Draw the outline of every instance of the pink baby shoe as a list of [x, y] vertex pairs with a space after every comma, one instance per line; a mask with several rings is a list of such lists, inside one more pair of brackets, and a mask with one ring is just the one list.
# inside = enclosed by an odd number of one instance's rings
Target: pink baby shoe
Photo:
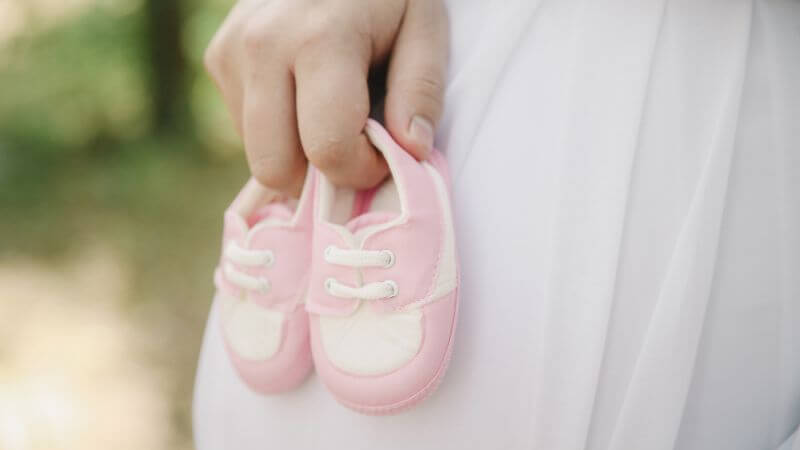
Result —
[[325, 385], [341, 403], [355, 410], [370, 414], [390, 414], [412, 406], [423, 400], [436, 388], [448, 365], [456, 322], [459, 278], [450, 203], [446, 164], [441, 154], [435, 150], [427, 162], [418, 162], [399, 146], [377, 122], [370, 120], [365, 129], [367, 136], [386, 159], [392, 176], [376, 189], [358, 192], [333, 186], [322, 174], [318, 174], [315, 195], [312, 264], [306, 309], [310, 312], [312, 352], [316, 369]]
[[308, 328], [308, 315], [303, 307], [308, 285], [311, 240], [313, 172], [309, 171], [301, 197], [296, 203], [280, 198], [253, 179], [248, 182], [224, 215], [223, 250], [219, 265], [215, 273], [216, 294], [215, 301], [221, 320], [222, 333], [231, 361], [246, 384], [260, 393], [277, 393], [294, 388], [308, 376], [312, 368]]

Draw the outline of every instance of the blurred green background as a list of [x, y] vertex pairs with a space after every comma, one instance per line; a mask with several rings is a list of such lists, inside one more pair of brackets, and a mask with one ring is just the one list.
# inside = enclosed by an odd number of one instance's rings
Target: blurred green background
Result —
[[0, 0], [0, 450], [38, 449], [192, 449], [190, 422], [193, 376], [212, 290], [211, 275], [218, 251], [222, 211], [248, 176], [238, 139], [219, 96], [201, 68], [204, 49], [233, 0]]

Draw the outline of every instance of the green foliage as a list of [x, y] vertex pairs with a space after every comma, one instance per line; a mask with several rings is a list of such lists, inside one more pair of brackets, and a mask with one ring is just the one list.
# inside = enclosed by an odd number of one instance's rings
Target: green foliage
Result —
[[146, 131], [148, 98], [141, 76], [143, 57], [140, 39], [142, 23], [138, 14], [132, 13], [121, 16], [112, 15], [104, 8], [96, 7], [75, 19], [74, 23], [68, 24], [37, 34], [24, 35], [12, 40], [3, 52], [8, 63], [0, 73], [0, 86], [4, 86], [4, 94], [0, 100], [0, 131], [6, 144], [29, 153], [59, 153], [62, 157], [66, 151], [73, 157], [82, 152], [90, 152], [97, 143], [112, 137], [125, 138], [142, 134]]
[[210, 274], [218, 252], [220, 213], [248, 175], [231, 122], [217, 93], [201, 68], [204, 48], [232, 2], [228, 0], [202, 0], [187, 2], [181, 36], [190, 70], [186, 81], [190, 107], [185, 120], [196, 125], [166, 136], [154, 133], [150, 85], [151, 57], [148, 52], [143, 0], [97, 0], [74, 16], [47, 23], [27, 22], [25, 31], [0, 44], [0, 237], [0, 258], [13, 258], [20, 253], [57, 264], [83, 243], [100, 240], [114, 247], [130, 265], [137, 289], [131, 310], [157, 305], [166, 321], [148, 321], [148, 334], [181, 341], [152, 352], [155, 362], [174, 382], [174, 449], [189, 446], [188, 423], [192, 374], [211, 293]]
[[[183, 27], [172, 31], [181, 35], [189, 71], [186, 80], [190, 106], [184, 122], [198, 124], [167, 137], [153, 135], [152, 102], [149, 81], [153, 63], [149, 50], [144, 3], [140, 0], [101, 1], [97, 0], [70, 17], [51, 23], [27, 22], [25, 31], [0, 44], [0, 218], [23, 215], [25, 207], [32, 210], [43, 204], [52, 204], [51, 192], [57, 185], [83, 167], [89, 170], [104, 170], [105, 165], [125, 164], [116, 167], [115, 189], [123, 188], [125, 179], [141, 177], [147, 164], [157, 166], [166, 153], [179, 151], [198, 165], [240, 156], [238, 140], [220, 98], [202, 68], [202, 52], [230, 6], [227, 0], [203, 0], [185, 4]], [[86, 195], [100, 195], [90, 183], [91, 176], [84, 183]], [[113, 192], [104, 186], [102, 192]]]
[[[87, 158], [120, 150], [119, 142], [146, 138], [152, 131], [152, 98], [147, 86], [151, 60], [148, 54], [145, 18], [141, 2], [120, 12], [117, 3], [104, 2], [90, 7], [77, 16], [55, 26], [30, 29], [0, 46], [0, 153], [7, 158], [9, 153], [23, 153], [27, 159], [52, 158]], [[186, 120], [200, 124], [200, 141], [212, 146], [232, 146], [236, 141], [231, 132], [227, 115], [212, 85], [202, 71], [201, 64], [203, 49], [223, 17], [226, 2], [204, 1], [192, 3], [186, 10], [185, 26], [175, 33], [181, 33], [190, 67], [189, 77], [185, 80], [189, 87], [192, 117]], [[208, 148], [195, 146], [197, 152], [201, 153]], [[186, 140], [193, 140], [197, 136], [183, 135]]]

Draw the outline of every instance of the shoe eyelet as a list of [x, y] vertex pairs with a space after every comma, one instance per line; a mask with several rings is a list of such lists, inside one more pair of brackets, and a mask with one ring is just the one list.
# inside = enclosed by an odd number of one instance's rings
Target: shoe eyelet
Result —
[[270, 267], [274, 265], [275, 261], [275, 257], [273, 252], [268, 250], [267, 249], [264, 253], [263, 258], [263, 266], [266, 267]]
[[390, 250], [383, 250], [381, 253], [385, 255], [387, 260], [384, 264], [383, 268], [388, 268], [392, 267], [395, 263], [396, 261], [396, 257], [394, 253]]
[[258, 292], [263, 295], [265, 295], [269, 292], [271, 288], [271, 284], [269, 280], [265, 278], [259, 278], [258, 281], [259, 286], [258, 287]]
[[330, 295], [331, 293], [332, 286], [334, 281], [333, 278], [329, 278], [324, 281], [324, 287], [327, 293], [328, 292]]
[[390, 288], [390, 292], [388, 297], [386, 298], [392, 298], [397, 296], [399, 292], [399, 288], [397, 284], [397, 283], [392, 280], [387, 280], [383, 283]]

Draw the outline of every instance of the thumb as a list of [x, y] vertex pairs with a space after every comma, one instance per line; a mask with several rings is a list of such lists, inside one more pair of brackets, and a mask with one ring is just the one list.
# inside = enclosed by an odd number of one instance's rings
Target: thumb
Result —
[[388, 130], [399, 143], [418, 159], [426, 159], [433, 147], [434, 130], [442, 112], [445, 80], [449, 46], [449, 32], [446, 11], [442, 2], [438, 0], [409, 0], [403, 20], [392, 51], [387, 81], [387, 94], [384, 114]]

